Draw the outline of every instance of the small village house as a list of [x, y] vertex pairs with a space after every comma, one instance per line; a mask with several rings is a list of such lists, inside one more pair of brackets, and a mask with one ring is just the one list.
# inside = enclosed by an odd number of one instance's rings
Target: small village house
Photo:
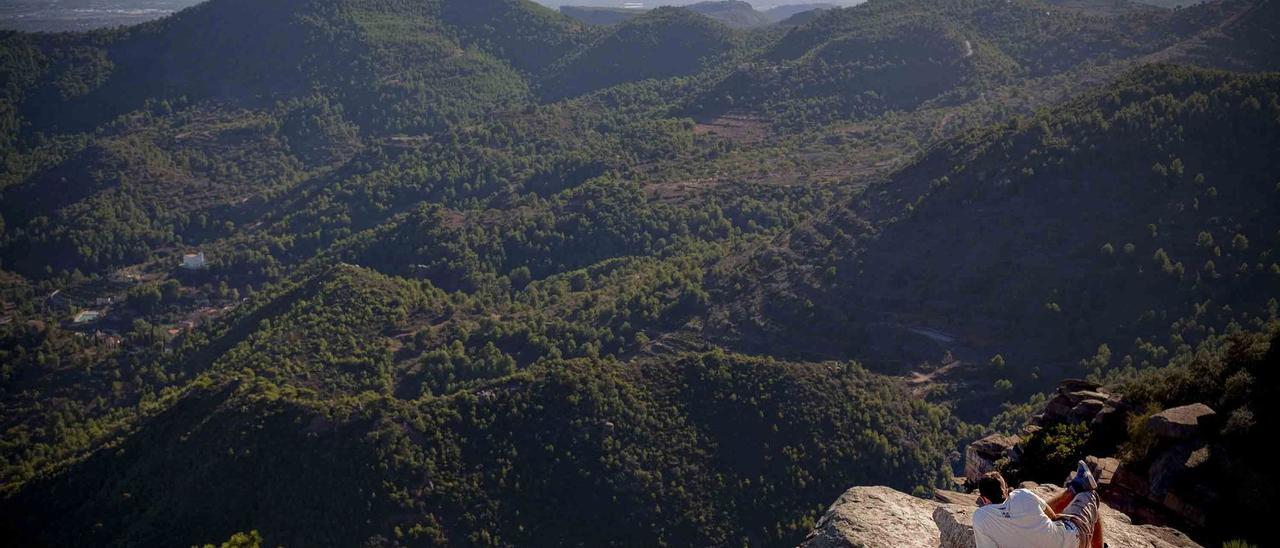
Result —
[[196, 252], [194, 253], [186, 253], [183, 257], [182, 267], [188, 270], [201, 270], [206, 268], [205, 256], [203, 252]]
[[86, 324], [96, 322], [102, 315], [101, 311], [89, 310], [78, 312], [73, 318], [73, 324]]

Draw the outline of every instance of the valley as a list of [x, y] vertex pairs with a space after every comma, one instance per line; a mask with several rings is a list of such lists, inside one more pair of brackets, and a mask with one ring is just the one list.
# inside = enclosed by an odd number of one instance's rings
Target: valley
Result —
[[74, 31], [84, 31], [99, 28], [135, 24], [160, 18], [195, 4], [201, 0], [82, 0], [67, 2], [60, 2], [49, 0], [15, 0], [0, 7], [0, 29], [34, 32], [39, 31], [57, 32]]
[[[0, 510], [0, 534], [42, 545], [214, 545], [253, 530], [269, 545], [796, 545], [850, 485], [883, 485], [918, 494], [953, 488], [967, 442], [1021, 429], [1063, 379], [1085, 378], [1166, 407], [1204, 400], [1239, 414], [1221, 446], [1235, 449], [1272, 431], [1259, 366], [1280, 329], [1280, 1], [1218, 0], [1173, 9], [1136, 3], [1021, 0], [877, 0], [813, 11], [736, 5], [559, 11], [524, 0], [211, 0], [147, 23], [76, 33], [0, 32]], [[1263, 530], [1224, 516], [1191, 528], [1198, 542], [1263, 541]], [[1210, 371], [1214, 384], [1188, 389], [1183, 371]], [[1275, 476], [1251, 460], [1241, 465], [1263, 486]]]

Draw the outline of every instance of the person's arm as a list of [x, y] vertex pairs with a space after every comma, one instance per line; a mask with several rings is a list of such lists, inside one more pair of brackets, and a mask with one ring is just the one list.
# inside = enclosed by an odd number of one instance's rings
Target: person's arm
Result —
[[1063, 517], [1056, 512], [1048, 505], [1042, 502], [1042, 510], [1048, 518], [1049, 520], [1054, 521], [1060, 520]]
[[1054, 521], [1059, 519], [1058, 513], [1036, 493], [1030, 490], [1024, 489], [1019, 489], [1014, 491], [1010, 494], [1011, 504], [1015, 505], [1018, 509], [1017, 513], [1020, 515], [1030, 515], [1037, 509], [1043, 513], [1049, 520]]
[[1036, 501], [1040, 507], [1043, 513], [1047, 516], [1049, 520], [1054, 521], [1061, 519], [1061, 516], [1045, 501], [1037, 494], [1029, 490], [1026, 492], [1031, 495]]

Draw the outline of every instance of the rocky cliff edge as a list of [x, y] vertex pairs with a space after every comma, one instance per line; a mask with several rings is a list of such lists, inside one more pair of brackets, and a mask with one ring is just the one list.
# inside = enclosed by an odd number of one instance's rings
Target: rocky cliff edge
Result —
[[[886, 548], [973, 548], [972, 517], [976, 495], [945, 491], [938, 492], [933, 500], [922, 499], [887, 487], [855, 487], [845, 492], [828, 510], [802, 544], [802, 548], [844, 548], [849, 547]], [[1200, 546], [1182, 533], [1174, 529], [1147, 525], [1134, 525], [1126, 515], [1104, 505], [1102, 514], [1106, 542], [1113, 548], [1179, 548]], [[1047, 499], [1060, 492], [1061, 488], [1050, 485], [1023, 484]]]

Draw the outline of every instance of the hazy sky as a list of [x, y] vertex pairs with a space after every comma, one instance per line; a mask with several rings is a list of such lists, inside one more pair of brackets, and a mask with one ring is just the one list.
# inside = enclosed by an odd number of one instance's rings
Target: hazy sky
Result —
[[[841, 5], [854, 5], [864, 0], [745, 0], [758, 10], [783, 5], [822, 3]], [[620, 7], [629, 0], [534, 0], [540, 3], [554, 8], [564, 5], [611, 6]], [[646, 7], [654, 7], [666, 5], [682, 5], [696, 3], [705, 0], [632, 0], [644, 3]]]

